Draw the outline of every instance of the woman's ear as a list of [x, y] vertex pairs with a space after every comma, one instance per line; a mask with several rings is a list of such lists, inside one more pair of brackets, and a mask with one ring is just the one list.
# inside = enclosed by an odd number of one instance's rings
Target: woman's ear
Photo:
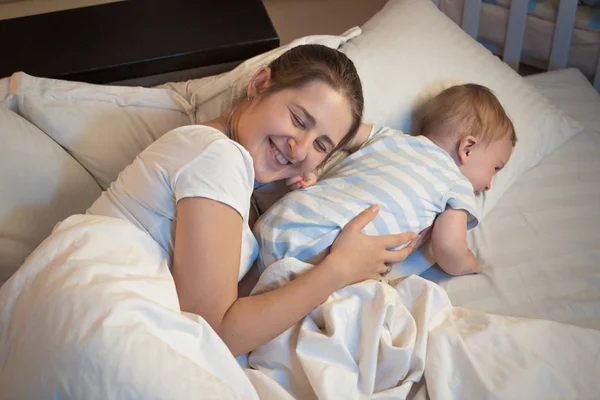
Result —
[[248, 98], [252, 99], [256, 97], [265, 89], [270, 86], [271, 73], [271, 69], [269, 67], [265, 67], [258, 70], [250, 80], [248, 84], [247, 93]]
[[474, 136], [469, 135], [460, 140], [457, 146], [457, 151], [458, 159], [461, 165], [467, 164], [470, 154], [477, 144], [477, 140]]

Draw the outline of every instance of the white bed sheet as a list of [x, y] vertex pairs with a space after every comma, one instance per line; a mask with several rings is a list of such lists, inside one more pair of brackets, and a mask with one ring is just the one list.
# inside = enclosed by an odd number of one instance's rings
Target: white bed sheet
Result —
[[445, 288], [453, 305], [487, 312], [513, 316], [547, 319], [600, 330], [600, 97], [579, 71], [572, 69], [535, 75], [528, 78], [540, 92], [569, 115], [584, 124], [586, 129], [527, 172], [509, 190], [481, 225], [472, 232], [471, 240], [478, 250], [478, 256], [487, 264], [482, 275], [450, 278], [433, 267], [423, 275], [437, 282]]
[[[545, 20], [532, 15], [528, 15], [523, 45], [522, 61], [526, 63], [543, 69], [547, 68], [554, 30], [554, 22]], [[569, 67], [579, 68], [586, 76], [593, 76], [600, 54], [600, 31], [576, 28], [573, 31], [568, 62]], [[494, 54], [502, 54], [504, 42], [507, 32], [509, 10], [501, 6], [485, 3], [481, 7], [478, 36], [478, 40], [486, 45]], [[440, 9], [455, 22], [461, 26], [462, 20], [463, 0], [441, 0]]]

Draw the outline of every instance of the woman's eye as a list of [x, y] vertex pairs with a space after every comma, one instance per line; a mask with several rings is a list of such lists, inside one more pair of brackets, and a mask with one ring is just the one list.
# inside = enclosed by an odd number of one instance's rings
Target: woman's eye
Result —
[[301, 129], [305, 129], [306, 126], [305, 125], [303, 121], [297, 116], [293, 113], [291, 113], [293, 122], [293, 124], [297, 127]]
[[327, 149], [325, 145], [319, 140], [315, 140], [315, 146], [316, 150], [322, 153], [326, 153], [327, 151]]

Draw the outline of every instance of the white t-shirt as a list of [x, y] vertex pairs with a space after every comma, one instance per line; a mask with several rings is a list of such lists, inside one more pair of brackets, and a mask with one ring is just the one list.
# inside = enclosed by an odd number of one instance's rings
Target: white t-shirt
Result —
[[152, 236], [168, 253], [172, 261], [176, 216], [176, 204], [180, 199], [188, 197], [201, 197], [215, 200], [230, 206], [243, 217], [242, 246], [238, 281], [247, 273], [258, 254], [257, 242], [248, 225], [250, 201], [254, 183], [253, 161], [249, 153], [239, 144], [231, 140], [219, 130], [207, 126], [197, 125], [178, 128], [165, 134], [141, 153], [125, 170], [120, 173], [117, 179], [88, 210], [88, 214], [109, 216], [128, 220]]

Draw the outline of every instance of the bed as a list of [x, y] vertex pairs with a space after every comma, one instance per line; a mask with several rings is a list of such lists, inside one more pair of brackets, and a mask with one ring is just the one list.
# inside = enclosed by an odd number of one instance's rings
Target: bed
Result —
[[[569, 69], [521, 78], [449, 22], [428, 0], [391, 0], [383, 11], [364, 26], [337, 36], [311, 36], [246, 61], [231, 72], [196, 80], [169, 83], [155, 88], [128, 88], [43, 79], [17, 73], [0, 81], [0, 134], [9, 146], [1, 150], [2, 171], [20, 171], [0, 174], [3, 192], [0, 226], [0, 282], [7, 281], [0, 289], [0, 398], [204, 398], [319, 399], [408, 398], [419, 399], [508, 398], [595, 398], [600, 391], [600, 229], [600, 97], [580, 71]], [[197, 315], [181, 313], [164, 252], [148, 237], [122, 220], [79, 216], [142, 149], [171, 128], [212, 119], [229, 106], [254, 70], [294, 45], [316, 43], [339, 49], [353, 59], [364, 82], [367, 119], [410, 131], [410, 110], [444, 82], [471, 80], [493, 87], [517, 123], [521, 137], [513, 159], [482, 204], [485, 218], [469, 239], [485, 268], [482, 275], [453, 278], [428, 265], [389, 284], [370, 280], [341, 290], [288, 331], [237, 361], [207, 323]], [[293, 259], [283, 259], [268, 267], [253, 293], [281, 286], [311, 266]], [[264, 210], [276, 192], [267, 187], [258, 200]]]

